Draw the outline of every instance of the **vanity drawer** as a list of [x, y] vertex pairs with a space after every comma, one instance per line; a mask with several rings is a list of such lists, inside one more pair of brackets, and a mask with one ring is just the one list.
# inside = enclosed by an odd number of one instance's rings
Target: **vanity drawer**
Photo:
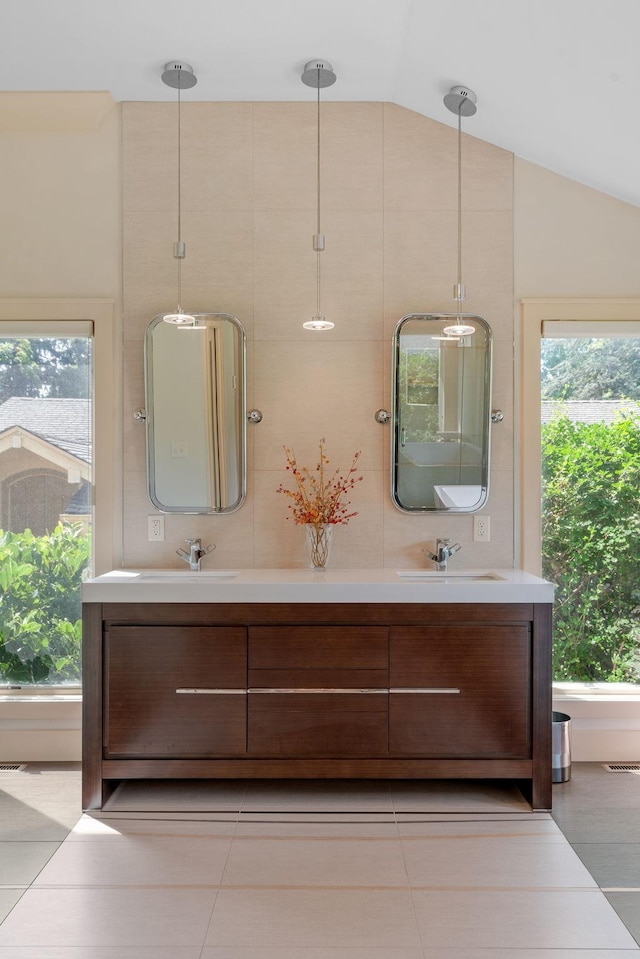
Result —
[[311, 692], [270, 693], [250, 692], [248, 699], [248, 754], [270, 757], [307, 757], [311, 758], [334, 757], [378, 757], [388, 755], [388, 694], [385, 690], [379, 693]]
[[248, 677], [249, 688], [386, 688], [388, 684], [388, 629], [384, 627], [253, 627], [249, 628]]
[[388, 667], [388, 627], [378, 627], [346, 626], [257, 626], [249, 628], [248, 669], [381, 669], [386, 671]]

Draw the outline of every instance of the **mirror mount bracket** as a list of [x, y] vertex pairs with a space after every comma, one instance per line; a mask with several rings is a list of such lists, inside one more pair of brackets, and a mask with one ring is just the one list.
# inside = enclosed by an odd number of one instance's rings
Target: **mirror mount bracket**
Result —
[[249, 423], [257, 424], [261, 422], [263, 418], [263, 414], [261, 410], [257, 409], [253, 409], [247, 412], [247, 419]]

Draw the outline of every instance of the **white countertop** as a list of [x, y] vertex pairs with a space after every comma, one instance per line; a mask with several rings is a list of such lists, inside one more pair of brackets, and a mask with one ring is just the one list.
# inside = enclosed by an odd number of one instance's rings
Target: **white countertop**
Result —
[[554, 584], [521, 570], [488, 568], [479, 570], [457, 568], [444, 573], [423, 569], [406, 570], [384, 569], [329, 569], [322, 571], [294, 569], [248, 569], [224, 570], [208, 569], [192, 572], [188, 569], [132, 569], [114, 570], [83, 583], [82, 596], [84, 602], [111, 603], [323, 603], [553, 603]]

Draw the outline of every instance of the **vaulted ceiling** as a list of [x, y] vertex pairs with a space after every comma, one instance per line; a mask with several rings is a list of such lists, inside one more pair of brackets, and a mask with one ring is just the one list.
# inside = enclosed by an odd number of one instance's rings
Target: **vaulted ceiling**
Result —
[[1, 91], [109, 91], [115, 100], [170, 100], [176, 95], [159, 80], [164, 63], [176, 58], [192, 64], [199, 84], [183, 96], [191, 100], [309, 100], [316, 92], [302, 84], [299, 76], [306, 61], [323, 57], [332, 63], [338, 82], [323, 93], [323, 100], [390, 101], [452, 126], [457, 120], [443, 105], [442, 98], [453, 84], [468, 85], [478, 96], [478, 114], [464, 122], [464, 131], [506, 149], [523, 158], [632, 204], [640, 205], [640, 55], [640, 0], [322, 0], [15, 0], [2, 11]]

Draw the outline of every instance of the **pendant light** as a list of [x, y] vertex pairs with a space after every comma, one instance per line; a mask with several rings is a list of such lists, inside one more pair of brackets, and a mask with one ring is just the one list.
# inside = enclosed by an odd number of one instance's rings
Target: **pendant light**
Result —
[[315, 60], [306, 63], [301, 77], [303, 84], [317, 88], [317, 217], [316, 232], [313, 236], [313, 248], [316, 253], [316, 312], [312, 319], [303, 323], [305, 329], [315, 331], [326, 331], [334, 328], [334, 323], [326, 319], [321, 310], [321, 271], [320, 254], [325, 248], [325, 237], [321, 231], [321, 141], [320, 118], [320, 90], [335, 83], [336, 77], [331, 64], [325, 60]]
[[175, 60], [165, 64], [161, 80], [168, 86], [177, 90], [177, 233], [177, 240], [173, 246], [173, 255], [177, 262], [177, 272], [178, 288], [177, 311], [164, 314], [163, 318], [165, 322], [180, 326], [196, 327], [196, 318], [191, 314], [184, 312], [181, 305], [182, 301], [182, 262], [186, 254], [186, 247], [181, 235], [181, 90], [189, 89], [196, 85], [197, 79], [190, 64]]
[[471, 335], [475, 333], [475, 328], [463, 322], [462, 303], [466, 297], [466, 292], [462, 277], [462, 137], [462, 116], [469, 117], [474, 115], [477, 111], [477, 96], [469, 88], [461, 86], [454, 86], [444, 98], [444, 103], [447, 108], [458, 117], [457, 162], [458, 172], [457, 201], [458, 223], [457, 227], [458, 241], [458, 265], [457, 282], [454, 286], [453, 297], [457, 304], [457, 317], [454, 323], [445, 327], [443, 332], [449, 336], [456, 337]]

